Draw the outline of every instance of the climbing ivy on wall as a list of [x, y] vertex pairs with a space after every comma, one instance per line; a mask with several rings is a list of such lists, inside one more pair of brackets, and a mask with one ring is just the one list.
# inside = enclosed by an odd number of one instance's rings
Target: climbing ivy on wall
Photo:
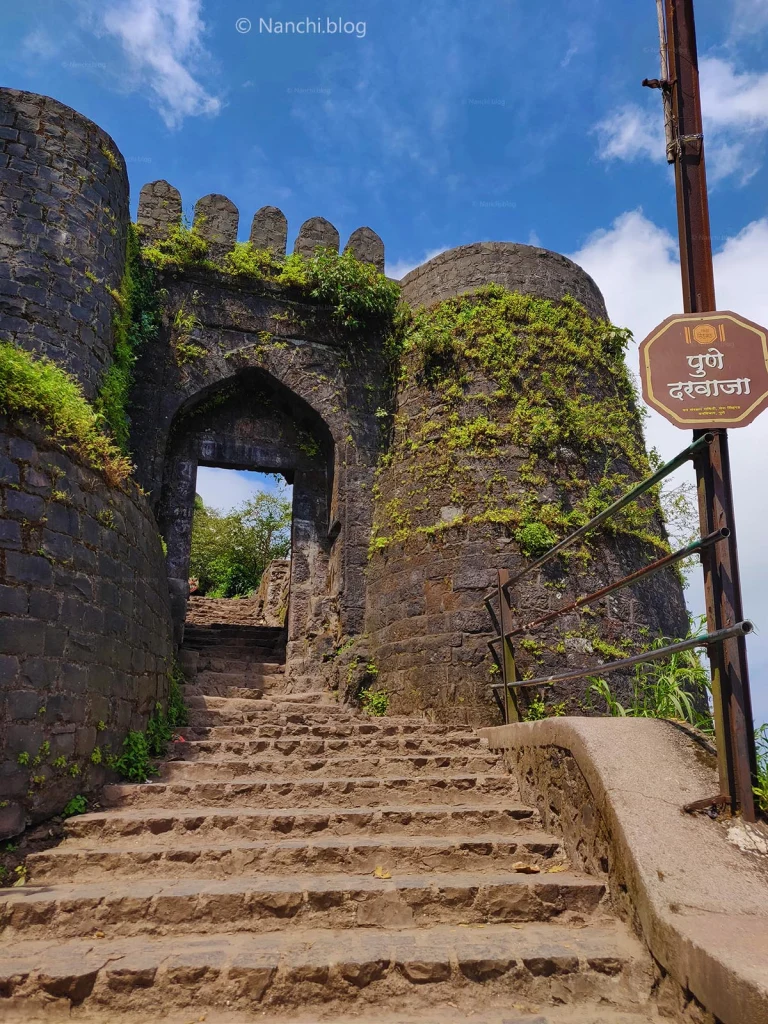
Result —
[[[566, 533], [580, 526], [613, 501], [630, 480], [649, 474], [650, 467], [642, 436], [638, 400], [623, 359], [630, 333], [591, 316], [572, 298], [556, 302], [510, 292], [495, 284], [415, 312], [404, 338], [399, 385], [404, 395], [415, 386], [423, 399], [402, 405], [405, 411], [396, 417], [393, 444], [381, 462], [377, 492], [379, 509], [371, 540], [371, 554], [419, 534], [431, 536], [466, 525], [499, 524], [512, 532], [526, 555], [540, 554]], [[654, 495], [628, 509], [607, 528], [666, 550], [666, 543], [660, 534], [658, 496]], [[455, 508], [446, 518], [444, 508], [447, 498]]]
[[160, 305], [154, 268], [142, 258], [138, 231], [134, 225], [129, 225], [125, 269], [119, 291], [111, 290], [115, 305], [113, 316], [113, 332], [114, 340], [113, 361], [106, 373], [95, 406], [104, 417], [115, 439], [124, 452], [129, 452], [130, 422], [127, 409], [133, 378], [133, 369], [142, 346], [157, 339], [160, 323]]

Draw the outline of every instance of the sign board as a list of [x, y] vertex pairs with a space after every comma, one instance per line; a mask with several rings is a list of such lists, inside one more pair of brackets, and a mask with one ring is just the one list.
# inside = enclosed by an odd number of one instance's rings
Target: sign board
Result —
[[681, 314], [669, 317], [640, 344], [640, 366], [643, 396], [647, 403], [679, 428], [734, 428], [749, 425], [768, 405], [768, 330], [730, 311], [701, 314]]

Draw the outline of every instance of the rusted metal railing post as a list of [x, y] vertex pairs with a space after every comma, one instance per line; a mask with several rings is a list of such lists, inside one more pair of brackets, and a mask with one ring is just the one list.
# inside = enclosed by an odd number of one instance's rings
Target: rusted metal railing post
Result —
[[[693, 0], [665, 0], [667, 56], [671, 97], [681, 267], [685, 313], [716, 311], [716, 304]], [[721, 787], [730, 800], [732, 811], [740, 811], [745, 819], [753, 822], [756, 817], [753, 789], [756, 779], [756, 758], [746, 648], [743, 637], [734, 637], [710, 649], [717, 745]], [[715, 632], [735, 625], [743, 618], [727, 433], [719, 429], [707, 451], [697, 461], [699, 505], [702, 536], [726, 526], [731, 531], [728, 541], [703, 553], [708, 631]]]

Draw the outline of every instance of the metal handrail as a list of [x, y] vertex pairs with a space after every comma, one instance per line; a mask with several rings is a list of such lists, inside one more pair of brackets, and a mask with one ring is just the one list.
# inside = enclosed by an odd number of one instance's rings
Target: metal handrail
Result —
[[[631, 574], [617, 582], [585, 596], [534, 621], [503, 634], [505, 640], [523, 634], [541, 626], [563, 615], [587, 606], [631, 585], [641, 579], [646, 578], [678, 562], [730, 537], [731, 531], [725, 527], [710, 534], [706, 538], [701, 538]], [[502, 639], [501, 634], [497, 639]]]
[[655, 486], [686, 462], [691, 460], [703, 449], [714, 442], [715, 434], [707, 432], [693, 442], [677, 456], [632, 488], [623, 496], [584, 525], [551, 548], [542, 556], [504, 584], [501, 588], [507, 596], [510, 588], [521, 579], [545, 564], [562, 551], [595, 529], [602, 523]]
[[491, 685], [492, 690], [552, 685], [557, 682], [588, 677], [616, 671], [647, 662], [662, 659], [677, 653], [697, 647], [723, 642], [734, 637], [743, 637], [752, 632], [755, 627], [748, 619], [731, 627], [707, 634], [628, 658], [598, 666], [572, 670], [562, 673], [530, 680], [511, 681]]

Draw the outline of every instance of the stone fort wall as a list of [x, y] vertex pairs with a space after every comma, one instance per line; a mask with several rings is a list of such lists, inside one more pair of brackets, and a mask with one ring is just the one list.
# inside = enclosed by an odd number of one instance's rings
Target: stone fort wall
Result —
[[[489, 683], [498, 681], [488, 641], [498, 633], [483, 600], [495, 591], [498, 568], [519, 572], [527, 562], [511, 532], [502, 523], [470, 523], [487, 511], [491, 488], [508, 488], [507, 507], [523, 501], [533, 485], [520, 483], [520, 472], [529, 451], [503, 440], [479, 457], [444, 447], [452, 422], [468, 423], [480, 415], [504, 420], [510, 404], [489, 404], [498, 385], [476, 364], [458, 406], [445, 403], [445, 393], [414, 373], [398, 391], [393, 458], [378, 474], [374, 521], [396, 517], [409, 535], [372, 554], [368, 570], [366, 629], [382, 683], [390, 693], [394, 713], [424, 712], [442, 719], [486, 723], [500, 719]], [[606, 646], [641, 640], [645, 629], [653, 635], [685, 636], [688, 626], [682, 587], [673, 569], [611, 597], [590, 618], [573, 615], [515, 642], [518, 671], [539, 677], [567, 668], [601, 664]], [[580, 300], [592, 317], [606, 318], [603, 298], [593, 280], [569, 259], [542, 249], [510, 243], [482, 243], [449, 250], [402, 279], [403, 296], [413, 307], [426, 306], [494, 282], [512, 291], [560, 302], [567, 294]], [[632, 538], [601, 538], [588, 565], [571, 564], [566, 584], [552, 565], [525, 579], [513, 594], [521, 625], [615, 581], [657, 557]], [[547, 467], [539, 492], [542, 502], [556, 500], [562, 475], [592, 473], [596, 483], [604, 465], [595, 461], [588, 469], [578, 453], [564, 451]], [[579, 680], [544, 694], [548, 702], [566, 702], [569, 713], [585, 713], [588, 680]], [[461, 478], [431, 464], [425, 448], [438, 440], [438, 458], [461, 465]], [[629, 696], [631, 681], [611, 676], [622, 697]], [[643, 446], [639, 415], [627, 409], [639, 444]], [[587, 386], [597, 397], [608, 383], [596, 376]], [[660, 519], [654, 524], [659, 537], [665, 534]], [[438, 523], [437, 532], [422, 532]], [[609, 447], [605, 458], [616, 459]]]
[[[93, 793], [104, 782], [106, 753], [119, 753], [128, 730], [143, 729], [157, 702], [166, 698], [172, 658], [172, 637], [165, 564], [157, 524], [144, 496], [135, 484], [113, 487], [58, 447], [41, 423], [0, 417], [0, 797], [0, 836], [18, 832], [26, 819], [37, 820], [59, 811], [72, 795]], [[128, 215], [128, 184], [123, 157], [109, 136], [77, 112], [50, 98], [13, 90], [0, 90], [0, 338], [53, 360], [77, 378], [87, 399], [93, 400], [112, 359], [112, 289], [118, 289], [124, 269]]]
[[[383, 507], [396, 500], [419, 521], [413, 498], [381, 459], [389, 443], [382, 414], [395, 400], [398, 429], [405, 432], [428, 416], [445, 431], [445, 410], [423, 381], [411, 380], [393, 397], [384, 337], [339, 340], [325, 309], [264, 282], [246, 281], [205, 268], [158, 274], [167, 307], [159, 340], [139, 356], [131, 410], [138, 482], [151, 494], [151, 506], [138, 487], [111, 488], [60, 450], [37, 424], [6, 423], [0, 438], [4, 479], [0, 534], [0, 632], [9, 645], [2, 663], [2, 775], [12, 794], [5, 816], [48, 813], [70, 793], [98, 783], [98, 766], [91, 761], [89, 780], [33, 783], [35, 766], [19, 764], [19, 754], [34, 758], [45, 745], [81, 768], [102, 744], [118, 748], [128, 728], [142, 727], [156, 700], [164, 698], [173, 643], [168, 578], [158, 535], [158, 515], [168, 535], [178, 642], [186, 599], [185, 554], [197, 462], [305, 473], [289, 426], [266, 447], [248, 403], [252, 378], [285, 400], [295, 422], [321, 439], [317, 479], [299, 504], [293, 565], [289, 655], [296, 687], [312, 689], [352, 636], [377, 659], [379, 684], [393, 693], [392, 709], [488, 723], [499, 720], [491, 699], [487, 641], [493, 632], [483, 601], [499, 567], [515, 568], [524, 561], [517, 544], [501, 528], [464, 526], [446, 530], [439, 540], [418, 535], [369, 558], [372, 523]], [[0, 95], [0, 338], [48, 356], [75, 375], [89, 400], [94, 399], [111, 361], [113, 296], [124, 270], [129, 193], [124, 161], [112, 139], [81, 115], [49, 98], [6, 89]], [[402, 295], [414, 306], [427, 305], [489, 283], [558, 301], [571, 294], [596, 318], [606, 312], [596, 283], [566, 258], [539, 248], [505, 243], [479, 243], [446, 252], [404, 278]], [[686, 628], [680, 584], [671, 575], [634, 589], [601, 610], [596, 632], [607, 640], [648, 628], [675, 634]], [[215, 262], [233, 248], [241, 217], [229, 198], [213, 194], [197, 201], [193, 219]], [[140, 190], [138, 221], [147, 242], [164, 236], [181, 219], [181, 196], [168, 182], [156, 181]], [[466, 508], [458, 509], [454, 494], [434, 487], [429, 500], [445, 523], [468, 511], [493, 473], [514, 481], [524, 453], [502, 446], [494, 462], [476, 466]], [[639, 548], [605, 542], [589, 573], [574, 576], [572, 586], [583, 591], [606, 582], [646, 561]], [[259, 248], [287, 251], [287, 222], [280, 209], [265, 205], [252, 218], [248, 238]], [[317, 245], [339, 249], [339, 232], [318, 216], [300, 226], [293, 251], [310, 256]], [[174, 351], [173, 311], [193, 308], [198, 322], [191, 337], [202, 354], [182, 365]], [[384, 243], [370, 227], [353, 231], [345, 245], [358, 258], [384, 270]], [[550, 581], [538, 576], [520, 596], [521, 611], [552, 608]], [[595, 657], [588, 638], [568, 637], [552, 668]], [[475, 416], [493, 382], [475, 374], [476, 393], [459, 411], [466, 420]], [[240, 395], [236, 419], [226, 423], [212, 411], [232, 388]], [[197, 414], [203, 432], [187, 430]]]
[[23, 347], [52, 358], [77, 376], [88, 399], [93, 399], [112, 357], [111, 321], [114, 302], [109, 289], [119, 289], [125, 262], [126, 234], [129, 221], [127, 174], [123, 157], [110, 136], [78, 112], [46, 96], [0, 88], [0, 340], [10, 340]]

